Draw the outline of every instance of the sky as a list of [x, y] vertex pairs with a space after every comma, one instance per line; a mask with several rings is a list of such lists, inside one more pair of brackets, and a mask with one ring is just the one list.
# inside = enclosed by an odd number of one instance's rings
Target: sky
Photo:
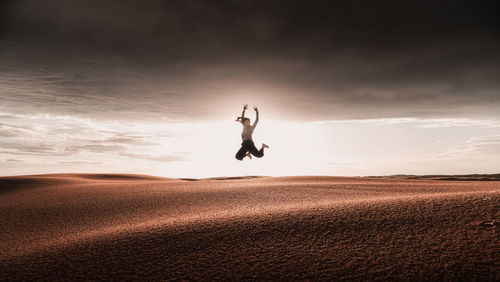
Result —
[[[500, 6], [496, 1], [256, 1], [135, 1], [1, 0], [0, 8], [0, 175], [76, 172], [140, 173], [174, 177], [199, 177], [245, 175], [363, 175], [499, 173], [500, 161]], [[238, 161], [233, 158], [241, 143], [241, 125], [233, 121], [245, 103], [259, 106], [261, 118], [254, 135], [256, 145], [266, 142], [270, 147], [262, 159]], [[248, 114], [253, 121], [255, 115], [250, 108]]]

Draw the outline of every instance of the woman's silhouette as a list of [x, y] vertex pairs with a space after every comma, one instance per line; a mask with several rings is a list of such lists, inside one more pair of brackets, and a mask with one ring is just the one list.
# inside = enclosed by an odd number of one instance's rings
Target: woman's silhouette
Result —
[[237, 117], [236, 121], [241, 123], [243, 126], [242, 138], [243, 142], [241, 143], [241, 147], [238, 151], [235, 156], [236, 159], [241, 160], [246, 156], [251, 159], [252, 155], [256, 157], [260, 158], [264, 156], [264, 148], [268, 148], [270, 147], [263, 143], [261, 148], [259, 151], [255, 146], [252, 137], [253, 132], [259, 120], [259, 113], [258, 108], [254, 105], [254, 109], [256, 113], [256, 118], [254, 124], [250, 126], [250, 119], [245, 117], [245, 112], [249, 105], [244, 105], [243, 110], [241, 117]]

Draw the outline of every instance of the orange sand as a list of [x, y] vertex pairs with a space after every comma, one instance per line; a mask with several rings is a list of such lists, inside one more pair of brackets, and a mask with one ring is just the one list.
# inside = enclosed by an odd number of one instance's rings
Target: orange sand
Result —
[[172, 179], [140, 175], [96, 174], [56, 174], [0, 178], [0, 279], [173, 279], [384, 279], [457, 279], [500, 280], [500, 181], [446, 181], [430, 179], [322, 177], [257, 177], [200, 179]]

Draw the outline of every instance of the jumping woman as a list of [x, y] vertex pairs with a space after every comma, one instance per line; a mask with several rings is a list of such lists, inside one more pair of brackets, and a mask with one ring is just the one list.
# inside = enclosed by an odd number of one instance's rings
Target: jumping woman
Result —
[[243, 126], [242, 138], [243, 142], [241, 143], [241, 147], [238, 151], [235, 156], [236, 159], [241, 160], [246, 156], [250, 159], [252, 159], [252, 155], [258, 158], [264, 157], [264, 148], [269, 148], [269, 146], [263, 143], [261, 148], [259, 151], [255, 146], [252, 137], [253, 132], [259, 120], [259, 113], [258, 108], [254, 105], [254, 109], [256, 113], [256, 117], [255, 121], [252, 126], [250, 123], [250, 119], [244, 116], [247, 109], [249, 105], [244, 105], [243, 110], [241, 117], [237, 117], [236, 121], [241, 123]]

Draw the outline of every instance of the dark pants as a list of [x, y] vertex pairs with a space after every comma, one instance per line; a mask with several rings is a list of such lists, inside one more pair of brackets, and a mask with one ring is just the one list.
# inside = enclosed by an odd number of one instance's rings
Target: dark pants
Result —
[[241, 145], [241, 147], [238, 151], [235, 156], [236, 159], [241, 160], [245, 157], [247, 152], [249, 152], [254, 156], [260, 158], [264, 156], [264, 147], [259, 150], [255, 147], [254, 142], [251, 140], [244, 140]]

